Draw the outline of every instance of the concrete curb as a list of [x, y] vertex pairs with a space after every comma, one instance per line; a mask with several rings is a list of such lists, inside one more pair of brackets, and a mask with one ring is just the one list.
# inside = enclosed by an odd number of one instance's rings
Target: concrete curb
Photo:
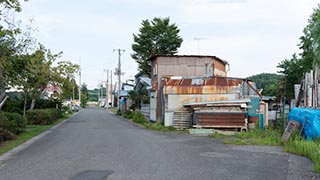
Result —
[[25, 149], [43, 137], [51, 133], [52, 132], [67, 121], [72, 117], [76, 115], [82, 111], [80, 111], [74, 114], [70, 117], [64, 120], [56, 125], [52, 127], [40, 134], [30, 139], [14, 148], [1, 155], [0, 156], [0, 164], [8, 160], [14, 155]]

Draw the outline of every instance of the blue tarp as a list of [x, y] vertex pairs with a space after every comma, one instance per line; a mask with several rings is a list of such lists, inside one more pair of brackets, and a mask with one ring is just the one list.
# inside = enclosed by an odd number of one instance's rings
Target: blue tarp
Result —
[[303, 132], [307, 140], [311, 140], [313, 139], [320, 138], [320, 110], [313, 109], [307, 108], [292, 108], [289, 114], [289, 120], [293, 120], [301, 123], [302, 126], [304, 124]]

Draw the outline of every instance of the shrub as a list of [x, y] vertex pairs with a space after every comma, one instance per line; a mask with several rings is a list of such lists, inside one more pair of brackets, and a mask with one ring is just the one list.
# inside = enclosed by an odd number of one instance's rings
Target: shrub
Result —
[[132, 119], [134, 115], [134, 111], [128, 110], [126, 112], [125, 110], [124, 117], [128, 119]]
[[16, 136], [14, 134], [7, 130], [0, 128], [0, 142], [10, 140], [15, 139]]
[[22, 99], [18, 97], [13, 97], [15, 98], [9, 98], [4, 105], [1, 110], [7, 112], [15, 112], [21, 114], [23, 113], [23, 99]]
[[69, 106], [63, 106], [61, 110], [61, 113], [64, 114], [72, 114], [72, 111], [71, 111]]
[[117, 109], [116, 113], [117, 115], [121, 115], [121, 110], [119, 109]]
[[140, 124], [145, 124], [146, 122], [146, 120], [144, 116], [141, 112], [139, 112], [139, 111], [135, 113], [133, 117], [133, 121]]
[[1, 114], [0, 112], [0, 128], [4, 129], [5, 130], [12, 132], [11, 133], [17, 134], [22, 133], [26, 125], [26, 122], [22, 115], [21, 115], [17, 113], [2, 112]]
[[57, 109], [34, 109], [36, 110], [31, 110], [27, 111], [26, 116], [29, 124], [36, 125], [45, 125], [52, 124], [53, 122], [61, 117], [61, 112]]

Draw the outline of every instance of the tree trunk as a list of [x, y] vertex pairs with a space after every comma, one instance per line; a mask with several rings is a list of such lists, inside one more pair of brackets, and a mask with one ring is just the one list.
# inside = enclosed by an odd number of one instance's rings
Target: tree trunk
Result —
[[33, 110], [35, 106], [36, 101], [37, 100], [33, 98], [31, 103], [30, 110]]
[[0, 61], [0, 102], [4, 99], [5, 95], [5, 87], [4, 82], [3, 69], [1, 59]]
[[27, 99], [27, 94], [25, 91], [24, 96], [24, 101], [23, 114], [24, 119], [26, 117], [26, 113]]

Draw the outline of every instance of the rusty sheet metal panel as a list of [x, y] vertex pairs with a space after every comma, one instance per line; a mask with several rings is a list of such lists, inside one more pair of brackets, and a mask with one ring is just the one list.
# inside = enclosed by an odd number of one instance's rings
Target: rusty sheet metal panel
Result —
[[246, 128], [247, 124], [246, 120], [247, 116], [246, 113], [242, 112], [195, 112], [193, 122], [193, 124], [202, 127], [207, 127], [226, 128]]
[[211, 85], [213, 86], [164, 86], [164, 93], [167, 94], [240, 94], [241, 91], [241, 87], [235, 86], [232, 87], [228, 86], [217, 86]]
[[166, 100], [168, 103], [168, 111], [175, 111], [184, 109], [183, 104], [185, 104], [197, 102], [205, 102], [218, 101], [234, 99], [238, 99], [240, 98], [239, 94], [185, 94], [175, 95], [169, 94], [167, 99]]

